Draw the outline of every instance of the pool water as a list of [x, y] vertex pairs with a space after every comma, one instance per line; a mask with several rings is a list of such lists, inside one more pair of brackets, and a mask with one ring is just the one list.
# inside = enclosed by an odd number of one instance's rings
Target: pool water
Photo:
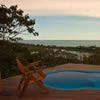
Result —
[[55, 89], [60, 90], [72, 90], [87, 89], [98, 89], [99, 91], [100, 87], [100, 71], [90, 71], [74, 70], [60, 70], [62, 71], [51, 72], [47, 73], [47, 77], [42, 80], [44, 84], [46, 87]]

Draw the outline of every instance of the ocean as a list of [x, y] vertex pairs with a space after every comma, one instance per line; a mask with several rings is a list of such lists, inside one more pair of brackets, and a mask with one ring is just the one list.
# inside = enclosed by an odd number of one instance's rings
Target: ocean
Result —
[[83, 46], [87, 46], [85, 47], [92, 46], [100, 47], [100, 40], [22, 40], [24, 41], [19, 41], [19, 42], [27, 44], [33, 44], [38, 45], [36, 44], [48, 46], [48, 45], [51, 46], [55, 46], [53, 45], [58, 46], [70, 47]]

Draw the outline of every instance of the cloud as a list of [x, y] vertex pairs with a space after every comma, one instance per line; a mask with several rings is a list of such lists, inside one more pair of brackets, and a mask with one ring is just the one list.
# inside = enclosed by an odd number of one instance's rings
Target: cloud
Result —
[[1, 2], [2, 4], [6, 4], [7, 6], [15, 4], [19, 4], [17, 5], [24, 10], [25, 10], [26, 13], [30, 13], [31, 15], [38, 16], [65, 16], [70, 15], [83, 16], [96, 17], [100, 17], [100, 0], [2, 0]]

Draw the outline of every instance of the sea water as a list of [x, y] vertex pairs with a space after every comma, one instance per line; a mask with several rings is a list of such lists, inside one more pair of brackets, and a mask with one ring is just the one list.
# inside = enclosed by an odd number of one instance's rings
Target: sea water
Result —
[[19, 41], [19, 42], [27, 44], [34, 44], [38, 45], [36, 44], [43, 45], [49, 46], [47, 45], [51, 46], [56, 45], [54, 46], [59, 46], [70, 47], [83, 46], [88, 46], [86, 47], [91, 46], [95, 46], [100, 47], [100, 40], [22, 40], [24, 41]]

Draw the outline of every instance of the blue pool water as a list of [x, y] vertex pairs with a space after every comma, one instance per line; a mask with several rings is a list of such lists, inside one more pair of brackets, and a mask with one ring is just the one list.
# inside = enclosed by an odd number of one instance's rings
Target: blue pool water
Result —
[[47, 77], [42, 80], [44, 84], [46, 87], [55, 89], [60, 90], [72, 90], [87, 89], [98, 89], [99, 91], [100, 87], [100, 71], [90, 71], [74, 70], [60, 70], [62, 71], [51, 72], [47, 73]]

